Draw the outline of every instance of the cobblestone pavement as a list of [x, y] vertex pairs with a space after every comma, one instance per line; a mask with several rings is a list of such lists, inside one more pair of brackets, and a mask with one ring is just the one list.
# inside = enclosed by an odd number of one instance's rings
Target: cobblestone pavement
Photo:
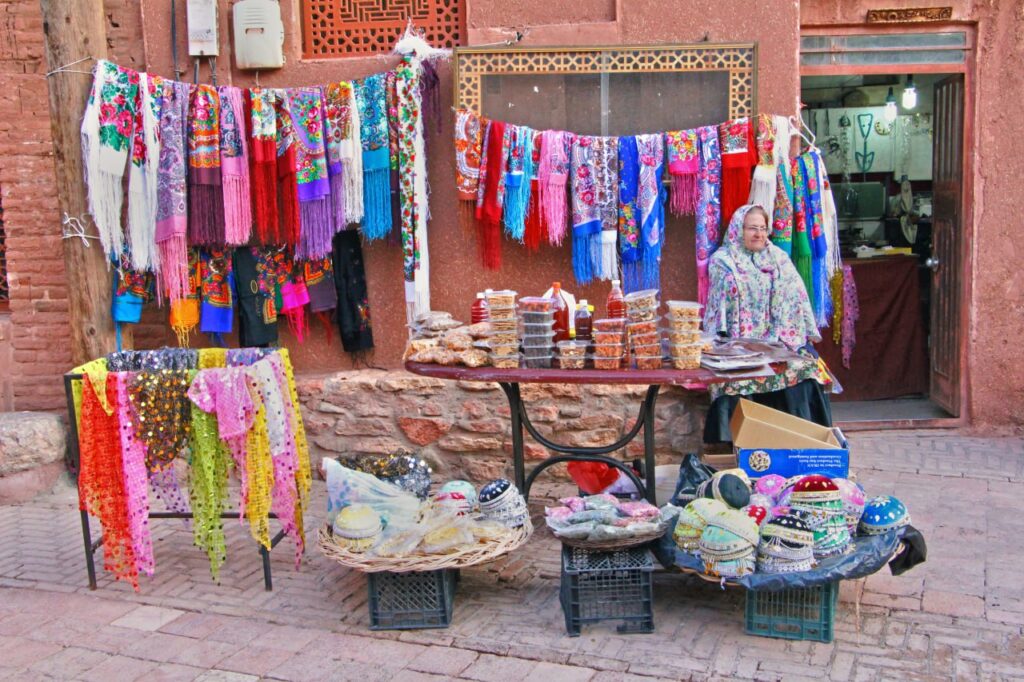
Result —
[[[143, 580], [139, 595], [101, 575], [98, 591], [87, 590], [75, 493], [69, 487], [23, 505], [0, 508], [0, 679], [180, 680], [386, 680], [476, 679], [481, 680], [771, 679], [898, 680], [937, 679], [1024, 679], [1024, 521], [1020, 512], [1024, 493], [1024, 439], [976, 438], [938, 432], [856, 434], [852, 439], [854, 468], [870, 493], [898, 493], [929, 542], [929, 562], [896, 579], [884, 571], [867, 579], [843, 584], [834, 644], [820, 644], [753, 637], [743, 634], [743, 595], [680, 574], [655, 574], [655, 633], [620, 636], [612, 623], [589, 626], [579, 638], [566, 637], [558, 597], [558, 550], [555, 542], [542, 530], [519, 552], [487, 567], [463, 571], [451, 628], [439, 630], [369, 632], [365, 577], [325, 560], [314, 547], [296, 572], [289, 547], [282, 545], [273, 555], [274, 591], [264, 592], [257, 552], [243, 527], [228, 521], [229, 556], [219, 585], [211, 581], [205, 557], [191, 545], [191, 533], [182, 521], [154, 521], [157, 576]], [[321, 508], [323, 483], [317, 483], [316, 512]]]

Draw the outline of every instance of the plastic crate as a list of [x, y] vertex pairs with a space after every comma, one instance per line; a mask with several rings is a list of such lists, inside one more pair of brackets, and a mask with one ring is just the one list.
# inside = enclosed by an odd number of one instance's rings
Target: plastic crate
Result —
[[773, 592], [748, 590], [746, 594], [746, 633], [755, 635], [805, 641], [832, 642], [834, 635], [834, 620], [839, 592], [838, 581], [804, 589], [790, 589]]
[[450, 625], [455, 591], [459, 572], [453, 568], [433, 571], [393, 573], [389, 572], [368, 573], [370, 628], [375, 630], [445, 628]]
[[560, 599], [568, 634], [579, 637], [582, 625], [609, 620], [623, 621], [616, 629], [621, 633], [649, 633], [654, 631], [652, 575], [654, 563], [648, 549], [634, 548], [609, 552], [593, 552], [563, 545]]

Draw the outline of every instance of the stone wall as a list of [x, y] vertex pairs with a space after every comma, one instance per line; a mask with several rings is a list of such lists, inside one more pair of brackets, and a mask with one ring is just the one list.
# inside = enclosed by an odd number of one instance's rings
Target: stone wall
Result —
[[[510, 410], [503, 392], [496, 383], [454, 382], [416, 376], [403, 372], [366, 370], [315, 378], [299, 378], [299, 393], [314, 461], [323, 456], [380, 454], [402, 449], [418, 451], [443, 478], [463, 477], [480, 482], [500, 476], [512, 476]], [[520, 390], [531, 420], [542, 435], [561, 445], [594, 446], [612, 443], [633, 426], [646, 386], [582, 386], [566, 384], [539, 385], [523, 384]], [[662, 388], [656, 408], [656, 442], [659, 463], [677, 462], [687, 452], [698, 452], [705, 408], [680, 389]], [[526, 435], [525, 453], [528, 460], [542, 460], [553, 454]], [[628, 458], [643, 457], [642, 434], [626, 449]]]

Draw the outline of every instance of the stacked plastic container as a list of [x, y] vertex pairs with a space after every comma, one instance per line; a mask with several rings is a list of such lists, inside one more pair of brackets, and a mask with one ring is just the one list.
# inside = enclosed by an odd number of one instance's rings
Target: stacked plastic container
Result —
[[638, 369], [661, 369], [663, 361], [661, 335], [658, 326], [660, 318], [658, 314], [658, 289], [649, 289], [630, 293], [624, 297], [628, 319], [627, 334], [632, 355]]
[[702, 347], [701, 334], [701, 307], [699, 303], [688, 301], [668, 301], [668, 326], [666, 331], [669, 343], [668, 347], [671, 365], [674, 369], [687, 370], [700, 368]]
[[490, 359], [492, 366], [501, 369], [511, 369], [518, 368], [520, 364], [518, 333], [518, 324], [516, 310], [516, 300], [517, 292], [510, 290], [499, 290], [485, 292], [488, 308], [488, 318], [491, 328], [488, 337], [490, 349]]
[[546, 297], [523, 297], [519, 302], [519, 307], [522, 336], [522, 344], [526, 367], [532, 369], [551, 368], [554, 355], [553, 349], [555, 336], [554, 327], [554, 300]]
[[592, 358], [595, 369], [618, 369], [622, 368], [625, 351], [625, 334], [627, 318], [607, 318], [593, 321], [593, 336], [594, 352]]

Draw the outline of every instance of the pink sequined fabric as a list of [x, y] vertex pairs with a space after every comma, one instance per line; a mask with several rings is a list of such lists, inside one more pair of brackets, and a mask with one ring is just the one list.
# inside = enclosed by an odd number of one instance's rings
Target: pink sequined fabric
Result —
[[120, 425], [119, 429], [121, 444], [124, 484], [129, 528], [133, 550], [138, 571], [152, 576], [155, 568], [151, 535], [148, 521], [150, 508], [147, 487], [146, 452], [145, 446], [136, 438], [131, 418], [128, 388], [129, 376], [126, 372], [116, 374], [117, 388], [117, 408]]
[[842, 330], [842, 362], [844, 367], [849, 369], [853, 351], [856, 344], [855, 324], [860, 315], [858, 294], [851, 266], [843, 264], [843, 307]]

